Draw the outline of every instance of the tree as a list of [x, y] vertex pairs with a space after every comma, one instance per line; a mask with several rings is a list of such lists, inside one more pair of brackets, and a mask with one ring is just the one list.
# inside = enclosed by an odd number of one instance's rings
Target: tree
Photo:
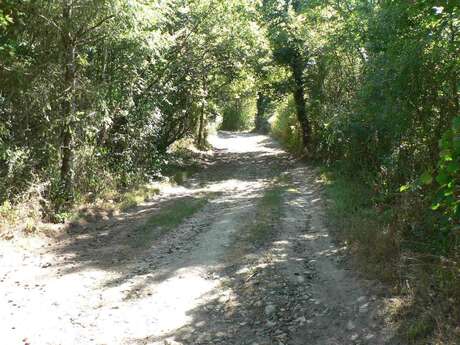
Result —
[[311, 141], [311, 126], [307, 112], [304, 90], [305, 86], [304, 77], [304, 72], [308, 65], [308, 52], [301, 33], [303, 23], [302, 8], [302, 3], [299, 1], [286, 1], [264, 0], [260, 8], [262, 23], [267, 26], [268, 38], [272, 47], [274, 60], [280, 64], [286, 66], [290, 69], [292, 76], [292, 93], [295, 101], [297, 118], [302, 130], [302, 139], [304, 147], [307, 148]]

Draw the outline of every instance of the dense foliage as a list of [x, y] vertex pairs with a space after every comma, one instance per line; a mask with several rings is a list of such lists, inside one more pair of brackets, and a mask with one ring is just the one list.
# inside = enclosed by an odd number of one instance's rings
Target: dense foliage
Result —
[[[290, 48], [295, 43], [306, 65], [302, 75], [306, 112], [312, 130], [308, 150], [312, 156], [328, 166], [327, 171], [332, 174], [331, 197], [336, 203], [335, 209], [346, 240], [363, 255], [364, 266], [371, 264], [378, 275], [399, 282], [401, 290], [415, 296], [411, 315], [421, 314], [422, 323], [408, 327], [409, 341], [414, 341], [425, 330], [436, 330], [454, 343], [455, 334], [448, 328], [449, 322], [438, 315], [450, 315], [451, 324], [458, 323], [460, 294], [458, 287], [460, 281], [458, 262], [460, 255], [460, 192], [459, 137], [460, 5], [455, 1], [374, 1], [348, 0], [340, 1], [285, 2], [284, 17], [292, 18], [278, 33]], [[302, 152], [303, 127], [298, 120], [295, 94], [289, 101], [280, 102], [275, 108], [276, 116], [273, 133], [293, 151]], [[280, 38], [272, 44], [275, 61], [280, 44]], [[429, 314], [423, 308], [434, 300]], [[302, 28], [294, 31], [291, 24], [300, 21], [295, 28]]]
[[31, 182], [50, 182], [47, 192], [57, 209], [72, 205], [76, 199], [88, 193], [97, 194], [106, 188], [119, 188], [146, 181], [158, 174], [162, 160], [169, 146], [176, 141], [187, 136], [195, 137], [200, 145], [205, 144], [206, 119], [215, 117], [228, 97], [219, 91], [238, 78], [255, 42], [249, 8], [244, 1], [151, 1], [108, 1], [103, 0], [55, 1], [22, 1], [2, 2], [0, 54], [0, 133], [1, 137], [0, 172], [0, 200], [11, 199], [28, 188]]
[[[377, 3], [364, 1], [347, 1], [343, 2], [314, 2], [303, 5], [301, 13], [302, 26], [301, 39], [293, 39], [297, 44], [300, 40], [308, 62], [303, 75], [307, 112], [312, 129], [312, 143], [309, 148], [317, 158], [340, 165], [342, 172], [359, 177], [363, 183], [372, 185], [378, 203], [392, 203], [402, 198], [401, 192], [410, 192], [414, 198], [424, 200], [426, 205], [435, 204], [433, 208], [443, 210], [451, 229], [457, 229], [459, 224], [458, 201], [458, 141], [460, 38], [459, 6], [449, 1], [438, 3], [423, 1], [412, 3], [385, 1]], [[291, 125], [278, 126], [277, 130], [286, 134], [303, 132], [292, 130]], [[456, 246], [457, 241], [446, 240], [446, 246]], [[454, 230], [445, 232], [446, 236], [457, 236]], [[298, 9], [288, 12], [299, 17]], [[280, 49], [275, 45], [275, 53]]]

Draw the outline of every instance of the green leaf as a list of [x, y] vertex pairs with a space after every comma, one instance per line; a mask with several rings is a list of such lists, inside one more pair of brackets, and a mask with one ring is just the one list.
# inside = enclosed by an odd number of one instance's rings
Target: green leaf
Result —
[[447, 173], [443, 171], [442, 171], [436, 176], [436, 180], [440, 185], [444, 185], [448, 183], [449, 181], [449, 177]]
[[405, 192], [410, 189], [410, 185], [408, 184], [404, 185], [402, 185], [399, 190], [401, 192]]
[[447, 149], [450, 145], [450, 139], [452, 136], [452, 131], [450, 130], [448, 130], [442, 137], [439, 141], [439, 148], [442, 149]]
[[455, 132], [460, 132], [460, 116], [459, 116], [455, 118], [454, 118], [452, 122], [452, 128], [453, 128]]
[[431, 184], [433, 182], [433, 178], [432, 174], [428, 171], [425, 171], [420, 178], [421, 183], [427, 185]]
[[460, 155], [460, 135], [458, 135], [454, 137], [452, 141], [452, 147], [456, 155]]
[[460, 162], [456, 161], [457, 162], [451, 161], [453, 162], [448, 163], [446, 167], [446, 169], [448, 173], [453, 174], [460, 170]]
[[451, 151], [447, 149], [445, 149], [440, 152], [441, 159], [445, 161], [451, 161], [453, 160]]

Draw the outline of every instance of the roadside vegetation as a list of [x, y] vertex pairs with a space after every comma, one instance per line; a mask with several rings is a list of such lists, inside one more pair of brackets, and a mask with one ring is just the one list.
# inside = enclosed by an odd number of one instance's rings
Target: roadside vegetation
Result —
[[[397, 306], [391, 306], [393, 320], [401, 323], [400, 333], [408, 344], [457, 344], [460, 340], [459, 324], [460, 320], [460, 216], [459, 205], [460, 178], [459, 55], [459, 7], [452, 2], [443, 2], [439, 7], [430, 2], [405, 3], [383, 2], [377, 5], [366, 2], [345, 1], [332, 7], [338, 12], [329, 12], [331, 7], [319, 7], [301, 14], [310, 25], [302, 47], [309, 53], [310, 64], [304, 74], [306, 101], [312, 133], [307, 149], [302, 140], [302, 130], [293, 96], [273, 104], [272, 133], [290, 151], [307, 157], [320, 167], [328, 205], [328, 219], [338, 238], [346, 243], [358, 266], [367, 276], [384, 281], [398, 300]], [[293, 21], [301, 19], [292, 12]]]
[[[367, 274], [385, 281], [402, 301], [394, 317], [403, 317], [401, 332], [408, 343], [458, 344], [460, 335], [460, 115], [459, 94], [460, 52], [460, 9], [457, 1], [391, 1], [213, 0], [133, 1], [105, 0], [53, 1], [3, 0], [0, 7], [0, 228], [9, 229], [16, 225], [27, 233], [37, 232], [37, 222], [67, 222], [83, 207], [105, 206], [126, 210], [157, 193], [156, 184], [167, 175], [181, 182], [193, 166], [198, 150], [208, 150], [207, 135], [213, 130], [253, 130], [263, 133], [270, 132], [290, 151], [321, 166], [333, 226]], [[181, 159], [185, 151], [190, 160]]]

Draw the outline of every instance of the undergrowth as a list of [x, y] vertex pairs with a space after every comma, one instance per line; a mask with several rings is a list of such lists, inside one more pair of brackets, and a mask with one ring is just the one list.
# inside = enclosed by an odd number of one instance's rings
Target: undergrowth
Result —
[[290, 97], [276, 105], [274, 110], [274, 114], [270, 120], [271, 128], [271, 133], [281, 144], [284, 148], [293, 153], [298, 154], [302, 152], [303, 150], [301, 135], [301, 130], [295, 114], [295, 104], [292, 97]]
[[[443, 134], [438, 146], [438, 138], [430, 132], [430, 142], [417, 136], [412, 137], [413, 143], [403, 136], [397, 136], [398, 140], [388, 141], [385, 135], [391, 132], [370, 130], [381, 126], [380, 117], [373, 118], [363, 127], [363, 118], [353, 119], [357, 112], [334, 114], [315, 112], [315, 104], [310, 104], [312, 131], [308, 148], [309, 154], [322, 168], [321, 178], [325, 188], [328, 201], [328, 220], [338, 240], [346, 244], [359, 271], [369, 278], [379, 280], [389, 287], [390, 294], [400, 302], [387, 309], [398, 326], [399, 335], [405, 344], [460, 344], [460, 249], [458, 181], [458, 172], [460, 168], [460, 148], [459, 144], [460, 118], [453, 119], [450, 129]], [[271, 120], [272, 134], [289, 152], [300, 155], [303, 148], [293, 101], [291, 97], [276, 104], [274, 116]]]
[[392, 319], [397, 326], [399, 335], [408, 344], [447, 344], [452, 345], [460, 343], [460, 268], [458, 258], [452, 255], [439, 255], [426, 244], [430, 241], [429, 232], [425, 238], [414, 239], [413, 232], [436, 226], [429, 214], [429, 208], [415, 197], [406, 195], [383, 202], [377, 196], [371, 184], [363, 183], [362, 179], [344, 174], [339, 167], [322, 167], [321, 181], [325, 186], [329, 227], [335, 231], [336, 237], [347, 245], [359, 270], [368, 277], [382, 281], [389, 287], [392, 297], [400, 300], [399, 306], [387, 308]]
[[[135, 183], [131, 183], [129, 187], [119, 186], [108, 180], [104, 184], [104, 180], [97, 181], [97, 185], [104, 185], [100, 188], [90, 188], [84, 193], [80, 193], [73, 208], [61, 210], [55, 210], [49, 198], [50, 183], [34, 183], [24, 192], [17, 196], [13, 201], [7, 200], [0, 204], [0, 236], [4, 239], [11, 239], [17, 234], [38, 234], [47, 228], [50, 223], [77, 222], [81, 219], [87, 219], [97, 218], [102, 214], [113, 214], [128, 211], [156, 195], [166, 186], [184, 183], [189, 177], [200, 169], [200, 158], [203, 153], [189, 146], [189, 141], [184, 141], [183, 145], [177, 144], [170, 153], [170, 159], [162, 168], [162, 173], [155, 180], [150, 182], [141, 180]], [[83, 181], [84, 176], [78, 178]]]

